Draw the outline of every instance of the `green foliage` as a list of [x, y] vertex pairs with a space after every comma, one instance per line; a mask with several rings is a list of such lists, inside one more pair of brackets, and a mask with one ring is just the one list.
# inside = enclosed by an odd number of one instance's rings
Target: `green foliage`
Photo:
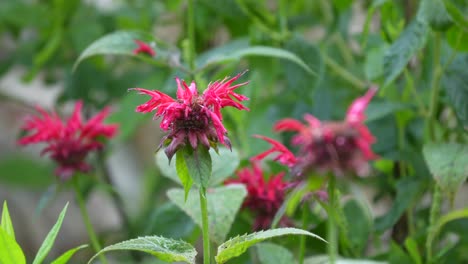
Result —
[[456, 58], [453, 62], [447, 69], [443, 75], [442, 82], [453, 105], [458, 117], [462, 121], [464, 125], [468, 125], [468, 74], [466, 70], [468, 66], [468, 55], [464, 55]]
[[12, 155], [6, 159], [0, 160], [0, 181], [4, 184], [11, 186], [20, 186], [32, 188], [43, 188], [51, 184], [53, 177], [53, 168], [48, 164], [44, 164], [40, 162], [27, 157], [16, 155]]
[[230, 239], [219, 246], [217, 254], [215, 258], [217, 263], [223, 264], [230, 259], [238, 256], [242, 254], [250, 247], [267, 239], [287, 235], [305, 235], [313, 237], [321, 240], [325, 242], [326, 241], [314, 234], [304, 230], [293, 228], [280, 228], [276, 229], [273, 229], [262, 231], [235, 237]]
[[145, 236], [147, 237], [142, 237], [125, 241], [112, 245], [106, 247], [100, 251], [90, 259], [88, 263], [92, 263], [95, 258], [99, 255], [110, 251], [131, 250], [144, 252], [152, 255], [164, 261], [171, 262], [180, 261], [191, 264], [195, 264], [195, 257], [197, 254], [196, 250], [188, 243], [180, 240], [175, 240], [157, 236]]
[[427, 40], [428, 35], [430, 31], [428, 25], [423, 21], [417, 19], [412, 21], [410, 25], [406, 28], [394, 43], [390, 47], [385, 54], [384, 59], [384, 73], [385, 79], [384, 86], [388, 85], [395, 80], [404, 69], [410, 60], [415, 54], [418, 51], [423, 48]]
[[[212, 175], [212, 161], [209, 149], [199, 143], [198, 148], [194, 149], [189, 146], [184, 147], [178, 151], [179, 154], [176, 159], [176, 169], [178, 173], [188, 174], [195, 184], [200, 188], [204, 188], [208, 187], [209, 182]], [[182, 179], [187, 176], [185, 174], [181, 177], [179, 176], [184, 186], [186, 196], [190, 186], [187, 188], [186, 182]]]
[[[240, 163], [240, 159], [238, 151], [234, 148], [230, 150], [224, 147], [219, 147], [217, 154], [215, 150], [210, 149], [210, 153], [212, 161], [212, 173], [211, 177], [209, 181], [209, 186], [214, 187], [219, 185], [225, 181], [228, 177], [232, 176]], [[180, 184], [181, 182], [176, 171], [176, 165], [173, 163], [169, 163], [168, 159], [163, 151], [159, 151], [155, 156], [155, 160], [156, 164], [159, 168], [163, 176], [167, 177], [172, 180]], [[175, 155], [177, 160], [177, 152]]]
[[444, 5], [443, 0], [423, 0], [420, 4], [420, 9], [418, 15], [421, 20], [427, 21], [432, 28], [436, 30], [441, 30], [445, 31], [453, 24], [452, 20]]
[[[230, 185], [226, 186], [207, 189], [208, 211], [208, 219], [210, 230], [210, 236], [211, 240], [218, 244], [223, 243], [229, 231], [239, 209], [247, 194], [245, 187], [241, 185]], [[198, 190], [191, 190], [185, 202], [183, 198], [183, 190], [179, 189], [170, 189], [167, 193], [168, 198], [192, 218], [197, 225], [202, 226], [202, 222], [200, 204], [198, 193]]]
[[439, 186], [443, 191], [449, 195], [452, 199], [458, 190], [468, 177], [468, 146], [454, 143], [432, 143], [424, 145], [423, 154], [432, 175]]
[[293, 254], [287, 249], [281, 246], [271, 243], [261, 243], [256, 245], [257, 253], [260, 264], [268, 264], [272, 263], [279, 264], [292, 264], [298, 262], [294, 258]]
[[51, 249], [54, 243], [59, 231], [66, 213], [68, 207], [68, 203], [67, 203], [61, 212], [59, 216], [57, 221], [48, 234], [41, 245], [33, 261], [33, 264], [41, 264]]

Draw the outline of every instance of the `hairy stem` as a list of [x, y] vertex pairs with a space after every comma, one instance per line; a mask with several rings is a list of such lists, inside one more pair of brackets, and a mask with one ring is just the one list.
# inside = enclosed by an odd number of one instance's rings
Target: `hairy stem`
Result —
[[[78, 182], [76, 176], [74, 176], [73, 183], [73, 185], [75, 192], [76, 199], [83, 219], [83, 221], [89, 237], [91, 241], [91, 244], [95, 252], [97, 253], [102, 249], [96, 234], [90, 220], [86, 207], [84, 199], [79, 188]], [[106, 257], [103, 255], [99, 255], [99, 258], [102, 263], [106, 264], [108, 263]]]
[[432, 253], [435, 235], [438, 232], [436, 224], [438, 218], [440, 213], [441, 206], [442, 200], [442, 196], [440, 188], [436, 185], [434, 187], [433, 197], [430, 212], [430, 217], [429, 221], [428, 234], [426, 242], [426, 247], [427, 263], [432, 263], [433, 251]]
[[[303, 264], [304, 262], [305, 253], [306, 243], [306, 236], [301, 236], [300, 239], [299, 259], [299, 264]], [[309, 209], [307, 206], [306, 201], [304, 205], [303, 204], [302, 219], [302, 229], [307, 231], [309, 214]]]
[[338, 252], [337, 228], [336, 227], [335, 214], [334, 210], [336, 203], [335, 198], [336, 200], [335, 191], [335, 182], [336, 180], [334, 175], [330, 175], [328, 185], [328, 218], [327, 233], [328, 247], [329, 263], [334, 264], [336, 260]]
[[204, 264], [210, 264], [210, 250], [209, 231], [208, 212], [207, 207], [207, 203], [206, 190], [204, 187], [200, 187], [199, 191], [200, 203], [202, 218], [202, 225], [203, 247], [203, 252]]
[[435, 136], [434, 125], [436, 120], [437, 106], [439, 98], [440, 88], [440, 81], [443, 72], [442, 67], [440, 62], [440, 58], [441, 44], [442, 40], [440, 36], [440, 33], [436, 33], [434, 41], [433, 54], [434, 58], [433, 63], [434, 70], [433, 77], [431, 85], [431, 96], [429, 108], [428, 113], [428, 117], [425, 126], [425, 132], [426, 140], [435, 140]]

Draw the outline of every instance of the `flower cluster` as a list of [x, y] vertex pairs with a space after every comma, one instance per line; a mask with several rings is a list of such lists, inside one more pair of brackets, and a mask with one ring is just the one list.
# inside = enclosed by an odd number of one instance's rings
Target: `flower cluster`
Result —
[[229, 138], [227, 136], [227, 131], [222, 122], [223, 117], [219, 109], [229, 106], [242, 110], [249, 110], [239, 102], [249, 99], [247, 97], [234, 92], [234, 90], [248, 83], [248, 82], [232, 85], [242, 74], [242, 73], [230, 79], [226, 77], [224, 80], [210, 83], [205, 91], [199, 95], [195, 82], [187, 85], [185, 81], [176, 78], [177, 86], [177, 99], [174, 99], [167, 95], [159, 91], [154, 91], [138, 88], [132, 88], [143, 94], [151, 96], [150, 100], [136, 108], [137, 112], [145, 113], [156, 111], [155, 118], [162, 117], [160, 125], [161, 129], [170, 132], [161, 141], [158, 149], [164, 146], [166, 154], [170, 160], [178, 149], [188, 144], [193, 148], [196, 149], [199, 143], [208, 148], [216, 146], [218, 142], [230, 148], [231, 146]]
[[321, 121], [309, 114], [304, 115], [305, 124], [295, 119], [289, 118], [281, 120], [275, 124], [274, 128], [275, 132], [291, 131], [296, 133], [291, 140], [291, 144], [295, 146], [299, 146], [299, 151], [296, 157], [284, 146], [275, 140], [259, 136], [271, 144], [272, 148], [254, 157], [257, 160], [262, 159], [267, 155], [271, 153], [278, 152], [277, 160], [283, 164], [290, 167], [293, 175], [300, 176], [312, 169], [322, 173], [330, 171], [338, 175], [342, 175], [346, 172], [351, 171], [360, 176], [365, 176], [369, 174], [369, 166], [368, 161], [378, 157], [371, 151], [371, 146], [376, 140], [364, 123], [365, 117], [364, 111], [377, 90], [376, 88], [371, 88], [365, 95], [355, 100], [348, 109], [345, 120], [340, 122], [326, 121]]
[[81, 116], [82, 102], [80, 101], [75, 104], [73, 113], [69, 119], [65, 122], [54, 112], [49, 114], [44, 109], [37, 107], [38, 112], [42, 115], [28, 117], [23, 125], [22, 129], [30, 133], [17, 141], [21, 145], [26, 145], [40, 143], [46, 143], [47, 147], [43, 149], [42, 154], [49, 154], [52, 159], [59, 164], [55, 172], [58, 177], [63, 180], [69, 179], [76, 171], [87, 172], [91, 169], [90, 165], [84, 161], [89, 152], [101, 149], [103, 145], [99, 140], [100, 137], [109, 138], [113, 137], [117, 130], [117, 125], [110, 125], [101, 123], [109, 113], [109, 108], [105, 108], [95, 116], [84, 123]]
[[[244, 168], [238, 171], [237, 172], [238, 179], [231, 179], [226, 181], [225, 184], [240, 183], [246, 186], [248, 193], [247, 197], [243, 204], [243, 208], [247, 208], [255, 214], [256, 218], [253, 228], [255, 230], [269, 229], [276, 213], [283, 203], [285, 198], [285, 193], [288, 183], [282, 180], [284, 173], [280, 173], [272, 176], [267, 180], [265, 180], [265, 175], [258, 163], [253, 162], [251, 168]], [[288, 218], [284, 217], [280, 221], [280, 226], [289, 226], [290, 222]]]

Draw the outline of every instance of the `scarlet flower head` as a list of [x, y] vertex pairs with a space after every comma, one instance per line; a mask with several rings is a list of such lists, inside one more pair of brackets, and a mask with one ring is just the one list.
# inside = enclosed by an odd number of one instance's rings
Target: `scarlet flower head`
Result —
[[370, 88], [365, 95], [355, 100], [348, 109], [345, 120], [340, 122], [326, 121], [322, 122], [308, 113], [304, 117], [306, 125], [297, 120], [288, 118], [281, 120], [275, 124], [274, 130], [278, 132], [285, 131], [291, 131], [296, 132], [292, 139], [291, 144], [300, 146], [297, 162], [292, 167], [293, 174], [300, 175], [305, 171], [310, 169], [314, 169], [320, 172], [332, 171], [336, 174], [341, 175], [348, 171], [354, 171], [357, 175], [362, 176], [369, 174], [369, 166], [368, 161], [378, 157], [372, 151], [371, 146], [375, 141], [375, 139], [365, 124], [365, 110], [370, 101], [377, 91], [377, 88]]
[[274, 159], [275, 161], [279, 161], [281, 164], [286, 165], [290, 167], [294, 166], [296, 164], [297, 160], [293, 153], [285, 146], [281, 143], [273, 139], [260, 135], [254, 135], [254, 137], [262, 139], [266, 141], [272, 145], [272, 147], [266, 151], [255, 156], [251, 158], [251, 161], [258, 161], [262, 160], [267, 156], [276, 152], [278, 152], [278, 154]]
[[[285, 190], [289, 183], [283, 181], [284, 172], [272, 176], [267, 180], [265, 180], [265, 175], [258, 163], [252, 161], [251, 168], [244, 168], [237, 171], [238, 178], [226, 180], [225, 184], [236, 184], [240, 183], [245, 185], [248, 192], [247, 197], [244, 201], [242, 208], [247, 208], [257, 216], [253, 227], [254, 230], [261, 230], [269, 228], [273, 220], [276, 213], [283, 203], [285, 198]], [[280, 221], [280, 225], [285, 226], [290, 226], [290, 221], [284, 216]]]
[[46, 143], [47, 147], [43, 149], [41, 155], [48, 154], [59, 166], [54, 172], [60, 179], [65, 180], [69, 179], [76, 171], [84, 172], [88, 172], [92, 167], [84, 161], [89, 152], [101, 149], [104, 144], [98, 140], [102, 137], [109, 138], [114, 136], [117, 130], [117, 125], [113, 124], [103, 124], [102, 122], [110, 112], [110, 108], [105, 108], [100, 112], [86, 122], [82, 121], [81, 111], [83, 103], [79, 100], [75, 105], [73, 113], [67, 121], [62, 121], [58, 115], [54, 112], [49, 114], [43, 109], [37, 106], [37, 111], [41, 114], [37, 116], [29, 116], [21, 128], [30, 134], [18, 140], [18, 144], [23, 145], [42, 143]]
[[232, 85], [243, 73], [241, 73], [230, 79], [227, 77], [221, 81], [217, 81], [210, 83], [205, 91], [199, 95], [195, 82], [187, 85], [185, 81], [176, 78], [177, 88], [176, 100], [170, 97], [170, 96], [159, 91], [152, 91], [140, 88], [132, 88], [141, 94], [145, 94], [151, 96], [150, 100], [136, 108], [136, 112], [146, 113], [155, 111], [155, 118], [162, 117], [160, 128], [165, 131], [169, 131], [169, 134], [162, 139], [158, 149], [164, 146], [167, 157], [171, 159], [178, 149], [188, 144], [195, 150], [199, 143], [208, 148], [212, 147], [216, 147], [218, 142], [230, 148], [231, 148], [230, 140], [227, 136], [227, 131], [222, 122], [223, 118], [220, 109], [229, 106], [234, 107], [240, 110], [250, 110], [239, 102], [249, 99], [243, 95], [235, 93], [234, 90], [248, 83], [248, 82]]
[[135, 43], [139, 46], [133, 50], [133, 54], [137, 55], [141, 53], [147, 54], [153, 57], [157, 54], [156, 53], [152, 47], [148, 44], [140, 40], [135, 40]]

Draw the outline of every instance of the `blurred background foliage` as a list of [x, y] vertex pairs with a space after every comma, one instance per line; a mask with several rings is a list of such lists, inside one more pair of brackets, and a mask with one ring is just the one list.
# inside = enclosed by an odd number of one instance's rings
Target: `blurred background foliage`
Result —
[[[431, 131], [439, 141], [453, 141], [466, 143], [466, 126], [468, 122], [468, 59], [467, 2], [463, 0], [445, 1], [437, 0], [374, 0], [293, 1], [245, 0], [197, 0], [195, 12], [196, 51], [198, 71], [196, 77], [199, 87], [205, 87], [211, 81], [249, 69], [243, 80], [250, 80], [249, 85], [240, 89], [251, 99], [247, 102], [250, 112], [225, 110], [225, 122], [234, 146], [238, 150], [242, 167], [247, 164], [248, 158], [267, 147], [265, 143], [251, 137], [255, 133], [279, 138], [271, 130], [274, 121], [287, 117], [301, 118], [306, 112], [324, 120], [338, 120], [343, 118], [350, 101], [364, 93], [371, 83], [380, 86], [379, 96], [369, 105], [367, 123], [378, 140], [373, 149], [382, 158], [374, 163], [374, 176], [367, 178], [348, 178], [342, 184], [343, 192], [356, 197], [345, 202], [344, 211], [350, 222], [351, 247], [343, 255], [354, 258], [371, 258], [402, 263], [415, 263], [410, 250], [402, 244], [409, 238], [424, 246], [428, 214], [427, 194], [432, 188], [433, 183], [420, 150], [427, 139], [425, 128], [428, 111], [435, 111]], [[134, 114], [135, 106], [145, 101], [144, 97], [126, 92], [128, 88], [138, 87], [160, 90], [171, 95], [175, 94], [174, 77], [178, 76], [189, 81], [191, 77], [177, 65], [185, 66], [184, 51], [187, 47], [186, 2], [181, 0], [86, 1], [72, 0], [1, 0], [0, 5], [0, 76], [4, 81], [0, 82], [0, 98], [2, 109], [13, 108], [18, 118], [36, 104], [43, 102], [41, 93], [24, 98], [19, 83], [32, 83], [41, 87], [58, 86], [58, 93], [53, 99], [55, 108], [66, 110], [66, 102], [84, 100], [88, 113], [110, 104], [115, 109], [108, 122], [120, 123], [120, 133], [103, 155], [110, 160], [102, 167], [96, 158], [97, 179], [111, 178], [104, 180], [86, 179], [90, 182], [84, 185], [104, 193], [115, 192], [109, 184], [119, 182], [123, 206], [119, 219], [127, 214], [128, 222], [109, 228], [105, 224], [100, 228], [105, 240], [117, 241], [138, 235], [157, 234], [196, 242], [200, 232], [191, 219], [165, 197], [166, 190], [175, 184], [160, 174], [152, 156], [161, 133], [155, 121], [151, 126], [151, 115]], [[53, 184], [52, 165], [15, 147], [11, 136], [0, 139], [5, 147], [0, 153], [0, 183], [3, 189], [14, 188], [0, 195], [4, 200], [17, 194], [13, 190], [31, 190], [42, 194], [39, 202], [32, 200], [32, 208], [44, 208], [58, 192]], [[96, 56], [83, 61], [73, 70], [74, 63], [86, 47], [109, 32], [135, 30], [149, 34], [156, 40], [156, 60], [150, 63], [144, 57]], [[453, 240], [449, 234], [467, 234], [468, 223], [467, 219], [450, 222], [441, 233], [449, 242], [442, 260], [446, 263], [461, 263], [467, 260], [468, 241], [465, 235]], [[281, 59], [281, 54], [252, 51], [247, 54], [239, 52], [254, 46], [278, 48], [295, 54], [311, 72], [291, 59]], [[229, 235], [249, 232], [252, 220], [246, 211], [238, 215]], [[323, 235], [325, 217], [313, 209], [310, 227], [316, 234]], [[441, 83], [440, 98], [431, 109], [433, 76], [439, 76]], [[308, 255], [325, 253], [324, 245], [315, 240], [308, 239]], [[20, 123], [2, 124], [2, 130], [18, 133]], [[282, 239], [275, 242], [294, 250], [295, 239]], [[252, 263], [252, 251], [234, 263]], [[266, 244], [256, 249], [260, 252], [271, 246]], [[131, 195], [125, 193], [126, 187], [134, 188]], [[282, 169], [271, 164], [272, 173]], [[29, 234], [23, 234], [21, 239], [27, 243]], [[31, 242], [29, 256], [36, 245]], [[10, 211], [15, 211], [14, 203], [10, 203]], [[447, 2], [457, 10], [446, 8]]]

